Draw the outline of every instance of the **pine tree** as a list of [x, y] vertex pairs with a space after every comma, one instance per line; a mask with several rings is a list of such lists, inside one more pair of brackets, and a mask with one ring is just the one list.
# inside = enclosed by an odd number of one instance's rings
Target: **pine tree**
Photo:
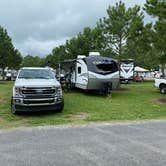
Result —
[[157, 51], [155, 52], [157, 52], [155, 56], [159, 59], [158, 60], [162, 67], [162, 75], [165, 76], [164, 67], [165, 69], [166, 63], [166, 43], [165, 45], [166, 39], [166, 31], [165, 33], [166, 27], [166, 1], [164, 0], [146, 0], [146, 4], [145, 4], [144, 8], [148, 14], [157, 19], [153, 27], [153, 30], [152, 43], [154, 47]]
[[2, 75], [4, 80], [4, 71], [5, 67], [16, 68], [20, 65], [22, 58], [20, 54], [17, 49], [15, 49], [12, 43], [12, 41], [7, 32], [7, 30], [0, 26], [0, 67], [2, 70]]

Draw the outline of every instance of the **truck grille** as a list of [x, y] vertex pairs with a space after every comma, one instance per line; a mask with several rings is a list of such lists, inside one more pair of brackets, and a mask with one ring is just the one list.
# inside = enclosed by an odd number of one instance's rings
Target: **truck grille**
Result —
[[45, 104], [47, 103], [48, 104], [54, 103], [54, 99], [51, 100], [45, 100], [41, 101], [39, 100], [35, 100], [27, 101], [29, 100], [24, 100], [24, 104], [42, 104], [40, 103]]
[[42, 99], [55, 97], [52, 95], [39, 95], [35, 94], [37, 95], [27, 95], [25, 96], [24, 94], [24, 98], [27, 99]]
[[56, 90], [57, 89], [50, 87], [33, 87], [29, 88], [29, 87], [27, 88], [23, 88], [21, 89], [21, 93], [24, 97], [29, 98], [48, 98], [53, 96], [54, 94], [55, 96]]

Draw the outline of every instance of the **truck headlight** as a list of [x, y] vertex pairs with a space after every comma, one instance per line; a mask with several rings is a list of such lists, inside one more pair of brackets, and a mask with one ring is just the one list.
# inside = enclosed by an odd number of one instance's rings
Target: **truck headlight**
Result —
[[58, 97], [62, 97], [62, 88], [61, 87], [57, 87], [56, 90], [56, 94]]
[[14, 90], [14, 96], [17, 97], [22, 97], [22, 95], [20, 93], [20, 88], [19, 87], [15, 87]]

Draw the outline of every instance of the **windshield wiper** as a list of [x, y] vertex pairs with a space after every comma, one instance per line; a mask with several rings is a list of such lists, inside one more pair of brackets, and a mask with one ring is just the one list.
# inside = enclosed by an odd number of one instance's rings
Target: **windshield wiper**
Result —
[[50, 78], [44, 77], [35, 77], [35, 79], [48, 79]]
[[34, 79], [31, 77], [17, 77], [20, 79]]

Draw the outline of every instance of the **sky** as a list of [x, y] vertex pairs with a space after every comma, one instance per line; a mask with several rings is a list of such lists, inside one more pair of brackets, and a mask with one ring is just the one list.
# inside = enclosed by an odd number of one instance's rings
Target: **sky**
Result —
[[[64, 44], [66, 40], [71, 38], [75, 36], [80, 32], [87, 26], [94, 27], [97, 21], [105, 16], [106, 16], [106, 10], [109, 5], [114, 5], [118, 0], [0, 0], [0, 25], [7, 29], [8, 32], [12, 39], [14, 45], [24, 56], [28, 54], [42, 57], [47, 55], [51, 52], [53, 48], [59, 45]], [[136, 4], [142, 6], [145, 2], [145, 0], [123, 0], [128, 8]], [[145, 17], [145, 21], [147, 21], [149, 17]]]

